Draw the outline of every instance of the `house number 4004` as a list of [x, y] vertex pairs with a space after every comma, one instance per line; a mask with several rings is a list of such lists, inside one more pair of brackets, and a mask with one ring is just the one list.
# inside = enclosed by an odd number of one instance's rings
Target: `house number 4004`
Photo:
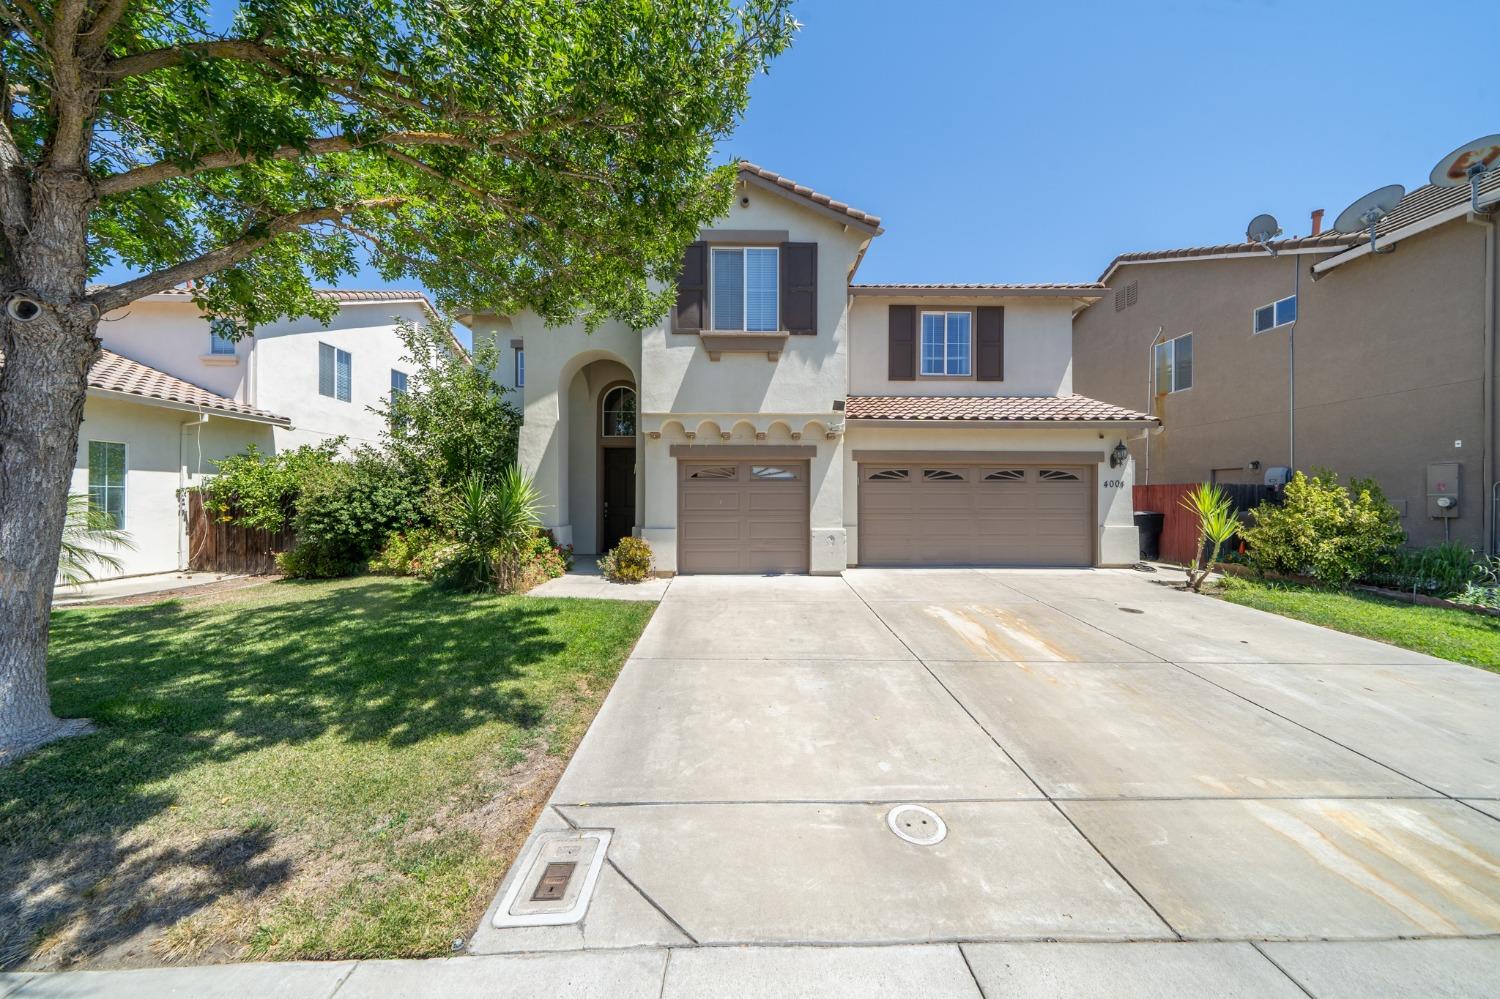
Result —
[[1109, 480], [1105, 480], [1103, 485], [1107, 488], [1122, 488], [1124, 484], [1123, 480], [1117, 479], [1113, 479]]

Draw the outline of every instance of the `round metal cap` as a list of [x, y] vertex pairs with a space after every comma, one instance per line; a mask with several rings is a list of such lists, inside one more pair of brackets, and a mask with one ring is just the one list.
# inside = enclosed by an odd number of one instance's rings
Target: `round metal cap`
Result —
[[926, 846], [934, 845], [946, 838], [947, 828], [941, 817], [928, 808], [913, 804], [903, 804], [896, 806], [889, 811], [886, 818], [888, 827], [900, 838], [915, 845]]

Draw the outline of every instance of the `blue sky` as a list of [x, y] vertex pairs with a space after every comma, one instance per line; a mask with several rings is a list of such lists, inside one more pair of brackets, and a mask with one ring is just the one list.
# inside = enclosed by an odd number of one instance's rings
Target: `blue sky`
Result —
[[[1465, 140], [1500, 130], [1500, 89], [1492, 54], [1465, 26], [1473, 8], [1375, 2], [1229, 0], [1165, 3], [1004, 3], [937, 0], [802, 0], [796, 14], [805, 26], [792, 46], [753, 87], [750, 111], [720, 152], [757, 162], [883, 218], [886, 227], [859, 271], [860, 281], [1092, 281], [1117, 252], [1238, 240], [1251, 216], [1269, 210], [1291, 235], [1308, 232], [1310, 210], [1325, 207], [1329, 223], [1355, 197], [1386, 183], [1420, 186], [1435, 160]], [[369, 271], [345, 286], [385, 286]]]

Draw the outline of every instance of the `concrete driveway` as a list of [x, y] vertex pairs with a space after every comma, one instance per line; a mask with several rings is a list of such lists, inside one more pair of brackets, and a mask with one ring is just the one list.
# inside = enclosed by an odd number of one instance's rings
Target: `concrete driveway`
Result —
[[[881, 945], [854, 964], [936, 983], [921, 962], [937, 962], [960, 976], [954, 994], [1003, 995], [1038, 980], [1144, 995], [1192, 994], [1197, 974], [1256, 995], [1389, 995], [1404, 974], [1424, 990], [1434, 981], [1419, 968], [1444, 968], [1457, 995], [1486, 994], [1499, 968], [1500, 902], [1500, 676], [1172, 589], [1133, 571], [852, 570], [843, 577], [686, 577], [675, 580], [537, 824], [537, 832], [572, 827], [613, 829], [608, 859], [584, 922], [573, 926], [492, 929], [487, 919], [468, 945], [472, 954], [665, 947], [669, 987], [674, 968], [711, 991], [722, 975], [841, 975], [835, 953], [802, 948]], [[898, 803], [920, 803], [939, 815], [948, 833], [936, 846], [913, 845], [891, 832], [886, 815]]]

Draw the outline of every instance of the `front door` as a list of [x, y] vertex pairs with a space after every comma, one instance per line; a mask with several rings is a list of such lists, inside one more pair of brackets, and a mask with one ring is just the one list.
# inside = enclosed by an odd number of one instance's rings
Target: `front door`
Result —
[[600, 553], [610, 551], [622, 537], [630, 536], [635, 522], [635, 447], [607, 447], [603, 449], [602, 530], [599, 546]]

